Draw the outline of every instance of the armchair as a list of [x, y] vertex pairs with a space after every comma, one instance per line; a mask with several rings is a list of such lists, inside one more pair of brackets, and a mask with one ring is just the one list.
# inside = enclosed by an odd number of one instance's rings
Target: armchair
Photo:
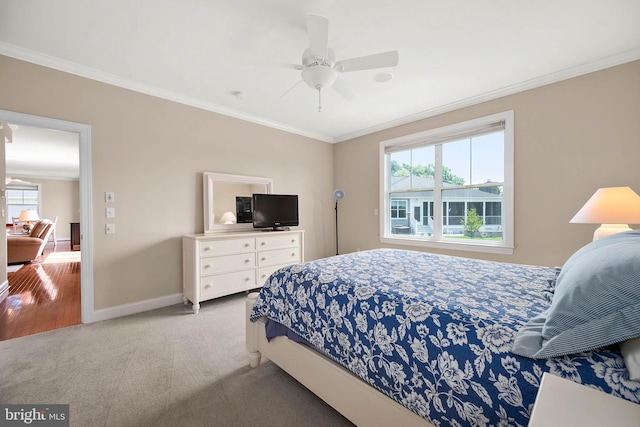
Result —
[[7, 236], [7, 261], [9, 264], [14, 263], [21, 263], [33, 261], [42, 254], [45, 245], [49, 239], [54, 227], [53, 223], [49, 220], [44, 219], [37, 222], [31, 230], [29, 234], [24, 236], [19, 236], [11, 235]]

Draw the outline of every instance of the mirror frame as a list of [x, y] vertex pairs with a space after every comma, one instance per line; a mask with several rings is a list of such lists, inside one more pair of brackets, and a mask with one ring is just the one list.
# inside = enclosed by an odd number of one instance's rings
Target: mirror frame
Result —
[[203, 172], [203, 193], [204, 227], [204, 233], [207, 234], [223, 232], [246, 231], [254, 230], [252, 223], [230, 224], [216, 224], [213, 216], [215, 203], [214, 184], [216, 182], [253, 185], [263, 185], [267, 194], [273, 193], [273, 183], [270, 178], [247, 176], [210, 172]]

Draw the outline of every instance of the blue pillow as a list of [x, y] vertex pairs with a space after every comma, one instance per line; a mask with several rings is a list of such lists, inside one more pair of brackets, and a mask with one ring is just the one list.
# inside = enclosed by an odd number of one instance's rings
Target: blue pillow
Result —
[[548, 358], [583, 352], [607, 346], [640, 336], [640, 230], [633, 230], [605, 237], [590, 243], [573, 254], [563, 266], [557, 279], [553, 297], [549, 308], [533, 318], [517, 333], [512, 351], [516, 354], [537, 359]]

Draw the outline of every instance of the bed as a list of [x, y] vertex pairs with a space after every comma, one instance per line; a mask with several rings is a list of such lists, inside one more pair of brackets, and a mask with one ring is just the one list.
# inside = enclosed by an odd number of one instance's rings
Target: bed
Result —
[[[550, 373], [634, 402], [640, 402], [640, 382], [631, 380], [617, 343], [554, 357], [539, 357], [531, 344], [542, 313], [548, 313], [561, 298], [558, 291], [571, 272], [566, 263], [562, 269], [495, 262], [395, 249], [377, 249], [332, 257], [286, 267], [274, 273], [258, 294], [251, 294], [247, 303], [247, 344], [250, 366], [257, 367], [263, 354], [357, 425], [488, 426], [527, 426], [543, 374]], [[633, 328], [622, 338], [629, 339], [640, 335], [632, 318]], [[640, 297], [634, 293], [635, 311], [640, 308]], [[515, 354], [514, 343], [525, 342], [517, 352], [529, 355]], [[640, 261], [634, 252], [630, 259]]]

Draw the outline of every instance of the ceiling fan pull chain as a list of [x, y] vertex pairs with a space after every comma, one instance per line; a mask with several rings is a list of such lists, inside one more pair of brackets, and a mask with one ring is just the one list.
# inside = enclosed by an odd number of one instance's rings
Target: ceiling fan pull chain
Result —
[[318, 108], [318, 112], [321, 112], [321, 91], [322, 87], [318, 87], [318, 95], [319, 101]]

